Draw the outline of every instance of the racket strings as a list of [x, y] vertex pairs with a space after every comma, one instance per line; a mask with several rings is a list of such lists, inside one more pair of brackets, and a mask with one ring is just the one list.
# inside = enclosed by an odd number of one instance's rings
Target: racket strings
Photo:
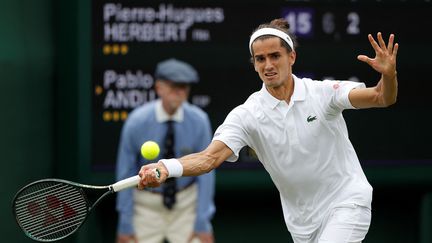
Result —
[[[64, 184], [62, 188], [50, 188], [50, 191], [45, 190], [41, 190], [41, 192], [36, 196], [29, 197], [28, 198], [26, 194], [26, 200], [21, 200], [21, 196], [16, 203], [17, 211], [16, 213], [22, 221], [20, 222], [24, 222], [31, 217], [33, 223], [35, 220], [34, 216], [38, 214], [41, 210], [40, 203], [44, 203], [50, 210], [48, 211], [52, 214], [58, 214], [61, 210], [63, 213], [63, 208], [61, 207], [60, 198], [61, 198], [63, 203], [64, 201], [71, 202], [71, 200], [75, 195], [70, 193], [64, 189]], [[69, 206], [73, 206], [77, 203], [70, 203]], [[44, 219], [40, 217], [36, 219]], [[51, 195], [55, 194], [55, 196]]]
[[[68, 205], [65, 212], [65, 207], [60, 205], [57, 207], [52, 207], [48, 206], [48, 211], [42, 208], [42, 213], [39, 217], [35, 217], [33, 213], [28, 214], [25, 209], [20, 211], [22, 212], [17, 212], [17, 216], [19, 217], [21, 224], [26, 230], [30, 232], [34, 231], [35, 234], [41, 224], [45, 224], [52, 223], [51, 227], [57, 226], [55, 225], [59, 223], [53, 224], [58, 221], [57, 219], [58, 217], [62, 217], [67, 218], [72, 216], [75, 214], [76, 210], [81, 211], [86, 211], [86, 205], [83, 205], [81, 202], [77, 201], [76, 202], [68, 203]], [[55, 195], [60, 197], [63, 195], [67, 197], [61, 198], [65, 200], [70, 200], [73, 195], [62, 193], [64, 194]], [[81, 221], [79, 217], [74, 217]], [[85, 214], [82, 215], [85, 217]]]
[[61, 238], [71, 233], [77, 229], [85, 219], [88, 212], [88, 206], [87, 201], [81, 189], [77, 187], [61, 182], [45, 182], [32, 185], [21, 192], [17, 197], [15, 204], [16, 217], [20, 225], [27, 233], [30, 237], [41, 240], [52, 240]]

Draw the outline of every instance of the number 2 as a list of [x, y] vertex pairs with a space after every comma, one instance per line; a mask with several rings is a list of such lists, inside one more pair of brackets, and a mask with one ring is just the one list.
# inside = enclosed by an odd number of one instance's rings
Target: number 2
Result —
[[348, 34], [353, 35], [358, 35], [360, 32], [359, 23], [360, 25], [360, 18], [358, 13], [354, 12], [350, 12], [347, 17], [348, 21], [349, 22], [346, 30]]

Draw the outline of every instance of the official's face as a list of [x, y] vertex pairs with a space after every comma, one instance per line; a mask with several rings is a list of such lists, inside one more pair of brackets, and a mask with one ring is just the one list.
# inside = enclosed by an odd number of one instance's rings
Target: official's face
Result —
[[281, 40], [277, 37], [273, 37], [261, 40], [256, 40], [252, 45], [254, 55], [253, 60], [255, 70], [259, 75], [259, 76], [266, 86], [270, 88], [276, 88], [282, 85], [287, 82], [292, 75], [292, 66], [295, 61], [296, 55], [294, 51], [288, 53], [286, 48], [281, 45]]
[[156, 83], [156, 91], [159, 97], [161, 98], [163, 106], [167, 113], [172, 114], [180, 107], [183, 102], [187, 100], [190, 90], [190, 86], [186, 84], [180, 84], [174, 83], [170, 81], [164, 81], [158, 80]]

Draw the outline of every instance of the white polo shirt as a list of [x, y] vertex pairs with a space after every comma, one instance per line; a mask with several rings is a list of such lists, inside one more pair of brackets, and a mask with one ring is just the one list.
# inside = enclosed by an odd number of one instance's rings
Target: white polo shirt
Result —
[[242, 147], [247, 146], [253, 148], [259, 159], [268, 172], [279, 191], [285, 220], [289, 231], [298, 234], [309, 234], [316, 230], [330, 209], [348, 203], [352, 203], [371, 208], [372, 188], [365, 177], [354, 149], [349, 139], [346, 125], [342, 115], [342, 110], [354, 108], [349, 101], [348, 94], [353, 88], [366, 87], [363, 83], [347, 81], [315, 81], [306, 78], [300, 79], [294, 76], [294, 91], [289, 104], [274, 97], [268, 92], [264, 85], [261, 90], [252, 94], [245, 103], [237, 107], [231, 111], [222, 125], [216, 130], [213, 140], [219, 140], [226, 144], [234, 153], [227, 161], [235, 162]]

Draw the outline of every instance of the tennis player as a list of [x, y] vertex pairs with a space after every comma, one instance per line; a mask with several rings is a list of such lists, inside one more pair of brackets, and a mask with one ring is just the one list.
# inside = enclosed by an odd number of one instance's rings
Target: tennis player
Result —
[[[164, 159], [154, 164], [143, 166], [140, 171], [141, 180], [138, 187], [157, 186], [168, 177], [194, 176], [209, 172], [225, 161], [237, 161], [241, 147], [248, 146], [254, 149], [259, 159], [268, 172], [279, 191], [285, 222], [295, 243], [312, 242], [324, 243], [361, 242], [367, 234], [371, 220], [372, 189], [362, 169], [355, 151], [349, 139], [346, 125], [342, 114], [342, 110], [378, 107], [386, 107], [395, 103], [397, 95], [397, 84], [396, 58], [399, 44], [394, 44], [394, 35], [391, 34], [386, 45], [381, 33], [377, 33], [377, 40], [368, 34], [369, 41], [375, 52], [375, 58], [359, 55], [358, 60], [366, 63], [382, 75], [376, 86], [366, 88], [364, 83], [345, 81], [314, 81], [310, 79], [296, 77], [292, 72], [296, 57], [296, 43], [293, 36], [289, 31], [289, 25], [284, 19], [276, 19], [268, 23], [260, 25], [253, 33], [250, 38], [249, 46], [255, 70], [264, 83], [261, 90], [252, 94], [245, 103], [232, 110], [215, 132], [212, 143], [203, 151], [177, 159], [173, 158]], [[153, 168], [158, 168], [162, 174], [159, 181], [154, 175]]]

